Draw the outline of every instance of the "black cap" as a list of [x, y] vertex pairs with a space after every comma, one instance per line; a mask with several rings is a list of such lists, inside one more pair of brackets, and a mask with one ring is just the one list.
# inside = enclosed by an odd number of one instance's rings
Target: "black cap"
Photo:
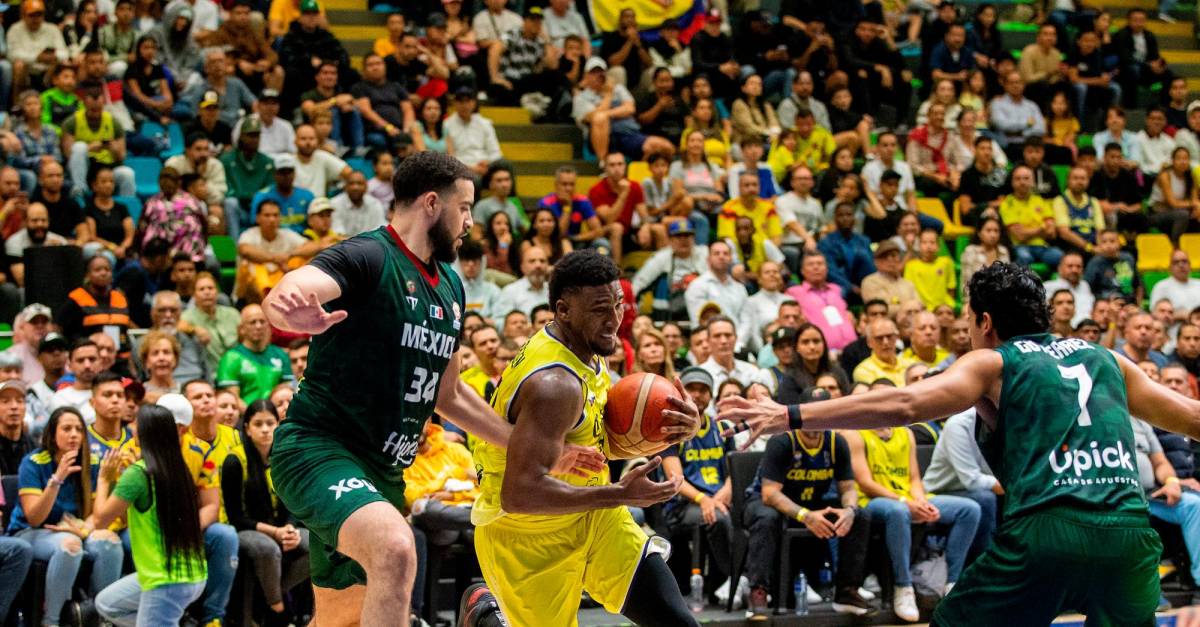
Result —
[[453, 95], [455, 100], [472, 100], [476, 99], [476, 93], [474, 89], [468, 86], [460, 86], [455, 91]]
[[786, 345], [790, 345], [794, 344], [797, 336], [796, 330], [791, 328], [784, 327], [780, 327], [771, 333], [771, 340], [772, 346]]
[[526, 18], [543, 19], [544, 17], [544, 13], [542, 8], [538, 6], [532, 6], [527, 4], [522, 15]]
[[447, 26], [447, 19], [444, 13], [438, 12], [428, 15], [426, 26], [429, 27], [438, 27], [443, 28]]
[[65, 337], [55, 332], [50, 332], [40, 342], [38, 348], [38, 354], [54, 350], [68, 350], [69, 344]]

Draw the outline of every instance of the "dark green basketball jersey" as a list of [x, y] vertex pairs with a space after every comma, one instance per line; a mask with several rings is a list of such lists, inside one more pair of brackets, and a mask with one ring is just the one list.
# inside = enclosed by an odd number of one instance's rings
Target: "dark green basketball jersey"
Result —
[[311, 262], [340, 284], [343, 296], [325, 305], [328, 310], [346, 309], [349, 317], [312, 339], [307, 367], [282, 428], [303, 428], [323, 432], [384, 474], [400, 479], [403, 470], [413, 462], [424, 423], [434, 411], [440, 379], [458, 345], [464, 292], [460, 279], [447, 263], [425, 264], [414, 256], [389, 226], [362, 234], [324, 251]]
[[983, 453], [1006, 491], [1005, 515], [1011, 517], [1049, 506], [1063, 505], [1074, 508], [1107, 511], [1146, 511], [1147, 505], [1139, 483], [1132, 428], [1127, 407], [1125, 381], [1115, 357], [1104, 348], [1077, 338], [1056, 338], [1048, 333], [1013, 338], [997, 348], [1003, 359], [1002, 389], [996, 428], [989, 433], [982, 420], [977, 421], [977, 434]]

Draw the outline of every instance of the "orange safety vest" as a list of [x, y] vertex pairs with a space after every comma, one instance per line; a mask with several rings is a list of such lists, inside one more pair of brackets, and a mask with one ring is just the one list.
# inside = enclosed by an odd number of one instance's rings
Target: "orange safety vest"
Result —
[[131, 325], [127, 301], [123, 293], [118, 290], [111, 290], [109, 302], [104, 304], [98, 303], [94, 296], [82, 286], [71, 291], [68, 296], [74, 302], [79, 305], [83, 312], [82, 326], [86, 328], [109, 325], [115, 325], [127, 328]]

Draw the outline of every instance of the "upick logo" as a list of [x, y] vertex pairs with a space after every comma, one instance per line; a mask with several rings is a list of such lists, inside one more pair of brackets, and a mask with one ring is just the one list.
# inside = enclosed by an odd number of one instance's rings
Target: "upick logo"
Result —
[[1077, 477], [1090, 470], [1104, 468], [1122, 468], [1132, 471], [1136, 471], [1132, 461], [1131, 452], [1125, 449], [1122, 442], [1118, 441], [1115, 446], [1108, 446], [1101, 448], [1098, 442], [1092, 441], [1087, 449], [1081, 450], [1068, 448], [1065, 444], [1061, 449], [1061, 459], [1058, 451], [1050, 451], [1049, 460], [1052, 469], [1056, 474], [1072, 473]]

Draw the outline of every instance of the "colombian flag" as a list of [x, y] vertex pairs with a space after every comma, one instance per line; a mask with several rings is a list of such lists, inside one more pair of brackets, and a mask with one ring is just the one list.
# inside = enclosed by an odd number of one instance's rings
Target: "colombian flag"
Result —
[[681, 40], [687, 43], [693, 35], [703, 27], [705, 8], [704, 0], [592, 0], [590, 8], [593, 23], [599, 32], [610, 32], [616, 30], [620, 12], [627, 7], [636, 11], [639, 29], [647, 41], [657, 40], [657, 30], [665, 20], [674, 20], [678, 22], [681, 30]]

